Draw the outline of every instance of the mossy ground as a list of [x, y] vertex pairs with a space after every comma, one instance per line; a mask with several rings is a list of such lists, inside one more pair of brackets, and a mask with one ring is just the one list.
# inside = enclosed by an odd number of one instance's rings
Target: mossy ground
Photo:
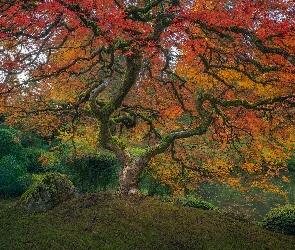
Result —
[[110, 193], [98, 193], [70, 200], [47, 212], [35, 213], [28, 213], [18, 206], [18, 200], [0, 200], [0, 249], [14, 250], [21, 249], [55, 250], [70, 249], [119, 249], [142, 249], [146, 250], [153, 249], [208, 249], [248, 249], [290, 249], [294, 249], [295, 243], [295, 237], [273, 233], [262, 229], [258, 226], [228, 218], [214, 211], [207, 211], [194, 208], [184, 207], [162, 202], [154, 198], [147, 197], [134, 200], [125, 199]]

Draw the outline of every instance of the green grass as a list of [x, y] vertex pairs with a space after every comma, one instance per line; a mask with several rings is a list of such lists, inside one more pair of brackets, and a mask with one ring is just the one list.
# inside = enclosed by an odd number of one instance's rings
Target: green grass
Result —
[[73, 249], [77, 250], [96, 249], [129, 249], [133, 250], [138, 249], [167, 249], [171, 250], [196, 249], [226, 249], [230, 250], [237, 249], [273, 249], [277, 250], [288, 249], [294, 249], [295, 243], [295, 237], [277, 234], [264, 230], [257, 226], [232, 219], [224, 216], [214, 211], [207, 211], [194, 208], [182, 207], [162, 202], [154, 198], [147, 197], [135, 200], [125, 199], [109, 193], [98, 193], [70, 200], [47, 212], [29, 214], [19, 207], [17, 200], [0, 200], [0, 249], [10, 250], [25, 249], [52, 250]]

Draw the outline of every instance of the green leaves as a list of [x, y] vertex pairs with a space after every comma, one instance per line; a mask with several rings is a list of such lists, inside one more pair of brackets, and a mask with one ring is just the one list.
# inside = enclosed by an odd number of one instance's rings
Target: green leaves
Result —
[[27, 188], [30, 181], [29, 177], [26, 173], [26, 166], [21, 164], [18, 162], [16, 157], [11, 155], [7, 155], [3, 157], [2, 157], [0, 161], [0, 194], [7, 196], [17, 196], [23, 193], [26, 189]]
[[295, 205], [289, 205], [291, 204], [272, 209], [266, 216], [263, 220], [261, 224], [262, 227], [268, 230], [272, 231], [289, 235], [295, 235]]
[[18, 155], [22, 147], [18, 138], [17, 131], [12, 129], [0, 129], [0, 158], [7, 155]]
[[214, 205], [210, 203], [197, 198], [193, 196], [189, 196], [185, 198], [180, 197], [178, 198], [178, 202], [183, 206], [185, 206], [197, 208], [205, 210], [212, 210], [216, 207]]

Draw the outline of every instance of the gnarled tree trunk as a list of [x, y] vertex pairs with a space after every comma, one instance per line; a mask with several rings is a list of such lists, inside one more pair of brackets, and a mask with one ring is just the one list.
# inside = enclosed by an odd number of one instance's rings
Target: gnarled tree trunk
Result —
[[138, 186], [138, 180], [143, 170], [146, 166], [146, 164], [143, 160], [141, 156], [134, 158], [129, 163], [125, 164], [121, 172], [119, 177], [120, 185], [120, 191], [122, 194], [133, 195], [140, 195], [141, 193]]

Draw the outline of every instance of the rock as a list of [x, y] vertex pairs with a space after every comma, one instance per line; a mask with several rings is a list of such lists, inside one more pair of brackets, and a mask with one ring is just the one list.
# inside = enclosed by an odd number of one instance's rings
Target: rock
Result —
[[47, 173], [39, 178], [33, 186], [22, 195], [21, 199], [21, 203], [24, 208], [29, 212], [37, 212], [46, 211], [51, 209], [66, 200], [74, 196], [75, 192], [75, 189], [72, 183], [67, 176], [59, 173], [55, 173]]
[[85, 194], [80, 190], [76, 188], [74, 190], [74, 197], [79, 198], [79, 197], [83, 197]]

